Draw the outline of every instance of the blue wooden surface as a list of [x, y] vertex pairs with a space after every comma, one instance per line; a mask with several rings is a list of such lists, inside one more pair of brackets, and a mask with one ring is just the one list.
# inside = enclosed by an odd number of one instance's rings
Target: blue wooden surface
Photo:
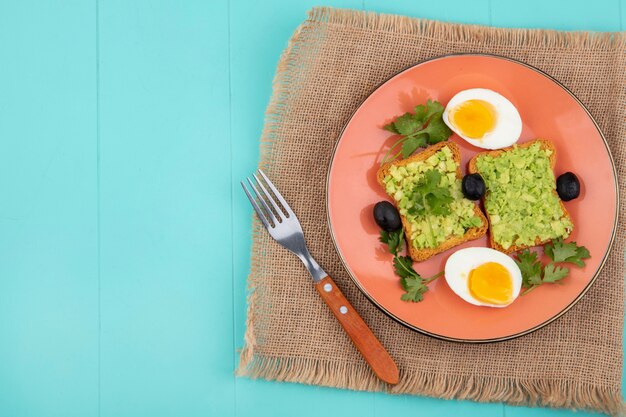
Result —
[[[255, 168], [258, 157], [258, 141], [276, 62], [290, 35], [316, 1], [173, 0], [18, 1], [2, 0], [0, 4], [0, 323], [0, 416], [321, 416], [382, 416], [403, 414], [437, 416], [566, 416], [569, 412], [356, 392], [234, 378], [237, 350], [242, 346], [245, 321], [245, 279], [249, 268], [250, 212], [237, 181]], [[564, 29], [623, 30], [626, 24], [626, 0], [560, 1], [451, 0], [444, 2], [333, 0], [328, 5], [471, 23]]]

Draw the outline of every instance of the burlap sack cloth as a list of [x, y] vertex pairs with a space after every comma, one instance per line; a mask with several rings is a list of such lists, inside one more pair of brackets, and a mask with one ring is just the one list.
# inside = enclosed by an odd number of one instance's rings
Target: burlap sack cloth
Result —
[[[454, 52], [487, 52], [515, 58], [546, 71], [574, 92], [595, 117], [610, 143], [621, 181], [622, 208], [626, 194], [626, 35], [618, 34], [561, 33], [553, 31], [497, 29], [317, 7], [295, 33], [279, 63], [261, 145], [261, 166], [276, 184], [300, 218], [312, 254], [336, 282], [398, 363], [401, 374], [400, 383], [389, 391], [438, 397], [599, 410], [613, 415], [623, 411], [621, 387], [624, 298], [624, 228], [620, 226], [611, 256], [592, 289], [578, 304], [558, 320], [540, 330], [514, 340], [492, 344], [472, 345], [441, 341], [407, 329], [383, 314], [360, 293], [345, 271], [333, 247], [326, 222], [325, 185], [327, 170], [334, 144], [353, 111], [381, 82], [403, 69], [425, 59]], [[247, 330], [238, 373], [252, 377], [372, 391], [388, 390], [377, 380], [314, 289], [311, 279], [299, 260], [274, 242], [255, 218], [253, 229], [253, 243]], [[624, 209], [620, 210], [620, 223], [624, 225]]]

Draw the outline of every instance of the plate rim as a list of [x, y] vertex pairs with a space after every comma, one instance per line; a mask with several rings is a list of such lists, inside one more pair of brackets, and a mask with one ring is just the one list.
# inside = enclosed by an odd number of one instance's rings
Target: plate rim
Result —
[[[573, 92], [559, 81], [544, 71], [520, 60], [497, 54], [472, 52], [463, 52], [440, 55], [422, 60], [395, 73], [378, 84], [356, 107], [343, 126], [333, 147], [326, 175], [325, 194], [326, 222], [333, 245], [343, 267], [352, 281], [366, 298], [385, 314], [398, 323], [412, 330], [433, 338], [441, 340], [460, 343], [479, 344], [493, 343], [516, 339], [540, 329], [560, 318], [583, 298], [595, 282], [603, 269], [613, 248], [619, 218], [620, 200], [620, 194], [618, 177], [614, 159], [611, 150], [604, 134], [597, 122], [589, 110]], [[523, 66], [538, 73], [554, 83], [570, 95], [586, 113], [594, 125], [600, 136], [607, 151], [613, 174], [616, 201], [613, 224], [609, 243], [603, 258], [591, 279], [579, 295], [562, 310], [545, 321], [529, 329], [510, 335], [486, 339], [466, 339], [450, 337], [427, 331], [411, 324], [396, 316], [375, 300], [358, 281], [350, 269], [337, 243], [330, 216], [330, 196], [329, 192], [331, 171], [335, 160], [337, 150], [346, 129], [364, 103], [377, 91], [393, 78], [420, 65], [436, 60], [448, 58], [457, 56], [468, 56], [487, 57], [506, 60]]]

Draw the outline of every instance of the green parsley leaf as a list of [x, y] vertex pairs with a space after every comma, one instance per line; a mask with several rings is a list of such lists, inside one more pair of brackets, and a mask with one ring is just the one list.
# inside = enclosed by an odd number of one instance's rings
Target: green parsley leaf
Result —
[[399, 133], [406, 136], [411, 135], [422, 128], [423, 124], [415, 118], [413, 114], [409, 113], [405, 113], [405, 114], [397, 118], [394, 123], [394, 126]]
[[395, 273], [401, 277], [400, 281], [402, 288], [407, 292], [400, 297], [404, 301], [418, 302], [423, 300], [423, 294], [429, 289], [420, 276], [412, 267], [412, 259], [408, 256], [396, 256], [394, 260]]
[[418, 136], [412, 137], [403, 142], [402, 149], [402, 154], [403, 158], [407, 158], [409, 156], [419, 148], [427, 146], [428, 140], [427, 141], [428, 136], [425, 134], [419, 134]]
[[564, 243], [562, 238], [559, 238], [545, 245], [544, 251], [549, 258], [554, 262], [561, 262], [572, 263], [582, 268], [585, 264], [584, 259], [590, 258], [590, 252], [583, 246], [577, 246], [576, 242]]
[[[537, 254], [526, 249], [522, 250], [517, 256], [516, 262], [522, 274], [523, 286], [526, 289], [522, 295], [526, 294], [538, 286], [545, 283], [554, 283], [559, 281], [566, 277], [569, 273], [569, 269], [559, 266], [554, 262], [562, 262], [566, 259], [572, 259], [572, 263], [578, 260], [578, 248], [575, 244], [569, 247], [563, 246], [563, 242], [555, 240], [553, 244], [548, 244], [544, 246], [544, 252], [554, 261], [542, 267], [541, 263], [537, 258]], [[580, 254], [588, 257], [588, 252], [585, 248]]]
[[443, 113], [444, 109], [443, 105], [437, 101], [432, 101], [434, 100], [428, 99], [426, 105], [426, 114], [424, 118], [425, 121], [429, 121], [432, 117], [438, 113]]
[[451, 129], [444, 123], [442, 117], [442, 113], [437, 113], [422, 132], [428, 134], [428, 144], [435, 144], [448, 139], [452, 133]]
[[428, 291], [428, 284], [443, 275], [443, 271], [427, 279], [422, 278], [413, 268], [413, 260], [408, 256], [398, 256], [397, 253], [394, 257], [393, 261], [395, 272], [400, 278], [400, 284], [406, 293], [401, 296], [401, 300], [405, 301], [416, 302], [422, 301], [424, 293]]
[[569, 269], [567, 268], [557, 266], [553, 263], [549, 263], [544, 267], [543, 278], [542, 283], [554, 283], [566, 277], [569, 273]]
[[[415, 119], [420, 121], [422, 125], [423, 126], [426, 122], [428, 119], [428, 113], [427, 106], [422, 104], [414, 107], [414, 115]], [[430, 102], [430, 100], [427, 101]]]
[[526, 288], [541, 284], [542, 268], [541, 262], [537, 258], [536, 252], [532, 252], [527, 249], [523, 250], [517, 254], [517, 258], [515, 261], [519, 268], [522, 274], [522, 278], [523, 286]]
[[[401, 135], [401, 138], [395, 143], [382, 160], [382, 164], [393, 160], [401, 155], [405, 158], [421, 147], [440, 142], [449, 138], [452, 132], [444, 123], [442, 117], [444, 108], [442, 104], [436, 101], [428, 100], [426, 104], [415, 106], [414, 113], [406, 113], [398, 117], [392, 122], [384, 126], [383, 129], [395, 134]], [[401, 146], [401, 150], [398, 152], [397, 147]], [[394, 155], [388, 159], [390, 154]]]
[[431, 170], [426, 171], [424, 175], [424, 181], [423, 186], [430, 188], [435, 188], [439, 186], [440, 181], [442, 177], [442, 175], [440, 171], [433, 169], [429, 169]]
[[404, 289], [406, 293], [401, 295], [401, 300], [405, 301], [414, 302], [419, 302], [423, 300], [423, 294], [428, 291], [428, 286], [424, 285], [421, 279], [417, 279], [410, 277], [408, 278], [401, 278], [401, 284]]
[[413, 205], [409, 211], [413, 215], [422, 215], [429, 213], [436, 215], [446, 215], [450, 213], [450, 204], [453, 200], [449, 188], [439, 186], [442, 176], [438, 170], [431, 169], [426, 171], [422, 179], [416, 184], [412, 194], [413, 201]]
[[[450, 204], [453, 200], [450, 193], [449, 189], [438, 188], [426, 195], [426, 199], [427, 205], [431, 214], [438, 215], [447, 215], [451, 213]], [[442, 192], [443, 189], [446, 192]]]
[[408, 256], [396, 256], [393, 261], [396, 274], [402, 278], [412, 277], [416, 277], [421, 278], [413, 268], [412, 265], [413, 264], [412, 259]]
[[562, 238], [558, 238], [545, 245], [544, 251], [553, 261], [558, 262], [563, 262], [566, 258], [571, 257], [576, 255], [576, 250], [577, 248], [575, 244], [564, 244]]
[[395, 127], [394, 123], [392, 122], [388, 124], [384, 126], [383, 125], [383, 129], [392, 133], [399, 134], [399, 132]]
[[388, 245], [389, 252], [395, 256], [398, 252], [402, 250], [404, 239], [404, 234], [403, 229], [401, 229], [392, 232], [388, 232], [384, 230], [381, 230], [380, 233], [379, 241], [383, 243]]

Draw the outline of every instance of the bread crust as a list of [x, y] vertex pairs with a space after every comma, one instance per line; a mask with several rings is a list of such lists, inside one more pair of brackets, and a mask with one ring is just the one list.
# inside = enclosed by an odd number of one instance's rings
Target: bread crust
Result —
[[[480, 227], [469, 228], [463, 236], [451, 236], [435, 248], [421, 249], [415, 248], [407, 238], [409, 255], [414, 261], [419, 262], [424, 261], [435, 255], [468, 241], [482, 237], [486, 234], [489, 222], [477, 204], [474, 208], [476, 216], [480, 218], [482, 223]], [[461, 166], [461, 157], [459, 148], [454, 142], [444, 141], [427, 148], [423, 151], [404, 159], [387, 163], [381, 166], [377, 173], [377, 179], [382, 188], [385, 189], [384, 179], [388, 174], [391, 166], [401, 167], [413, 162], [422, 161], [431, 156], [444, 147], [448, 146], [452, 152], [454, 161], [457, 166], [456, 174], [458, 179], [462, 179]], [[406, 217], [401, 215], [401, 219], [406, 236], [411, 236], [411, 227], [410, 223]]]
[[[494, 240], [489, 212], [485, 209], [486, 216], [489, 222], [489, 241], [492, 248], [507, 254], [531, 247], [546, 244], [553, 239], [541, 240], [537, 236], [534, 245], [513, 245], [507, 249], [503, 247]], [[553, 151], [549, 158], [551, 168], [553, 171], [556, 163], [556, 149], [550, 140], [541, 138], [538, 138], [517, 146], [519, 148], [526, 148], [531, 146], [536, 143], [540, 143], [541, 149]], [[514, 145], [506, 148], [490, 151], [478, 153], [468, 162], [468, 173], [480, 173], [476, 165], [477, 159], [485, 154], [493, 157], [497, 157], [510, 150], [514, 149]], [[560, 219], [569, 218], [573, 226], [573, 221], [556, 191], [552, 191], [556, 196], [560, 204], [563, 214]], [[483, 202], [489, 197], [489, 190], [483, 198]]]

